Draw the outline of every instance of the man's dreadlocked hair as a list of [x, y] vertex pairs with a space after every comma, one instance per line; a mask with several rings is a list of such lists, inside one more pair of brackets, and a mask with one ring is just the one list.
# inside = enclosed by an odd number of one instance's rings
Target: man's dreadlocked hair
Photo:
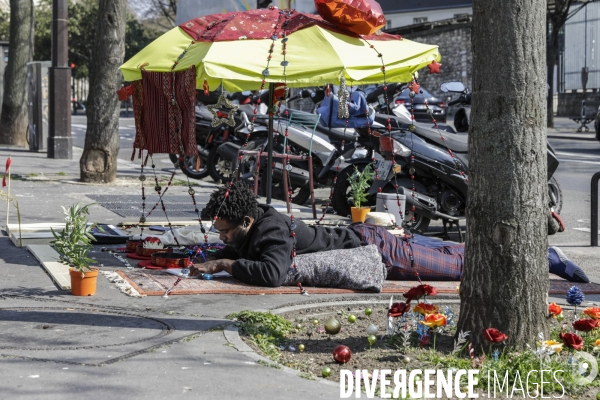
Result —
[[[257, 197], [253, 192], [246, 184], [238, 182], [234, 182], [232, 186], [221, 187], [212, 193], [206, 206], [202, 211], [202, 219], [212, 219], [216, 216], [221, 219], [229, 221], [236, 224], [243, 224], [245, 215], [257, 219], [258, 204]], [[225, 193], [230, 189], [229, 195], [225, 199]]]

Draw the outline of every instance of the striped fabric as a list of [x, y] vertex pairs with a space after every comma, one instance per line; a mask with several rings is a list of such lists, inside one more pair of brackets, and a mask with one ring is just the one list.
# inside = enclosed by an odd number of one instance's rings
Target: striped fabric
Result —
[[[384, 227], [368, 224], [357, 224], [349, 226], [361, 239], [364, 244], [375, 244], [381, 253], [383, 262], [386, 266], [388, 273], [386, 279], [391, 280], [417, 280], [417, 274], [422, 280], [433, 281], [459, 281], [461, 277], [464, 258], [464, 244], [449, 243], [419, 235], [414, 235], [414, 240], [392, 235]], [[415, 263], [411, 262], [410, 253], [412, 253]]]
[[134, 143], [134, 149], [147, 150], [149, 154], [164, 153], [184, 154], [192, 156], [197, 154], [197, 148], [195, 130], [195, 100], [196, 90], [195, 83], [196, 75], [194, 65], [189, 70], [172, 73], [142, 71], [141, 85], [136, 80], [133, 87], [134, 113], [136, 128], [136, 137]]

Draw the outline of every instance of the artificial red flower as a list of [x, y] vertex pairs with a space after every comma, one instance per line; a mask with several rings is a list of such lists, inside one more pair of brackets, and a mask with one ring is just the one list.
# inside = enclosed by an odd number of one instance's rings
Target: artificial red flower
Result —
[[403, 315], [406, 312], [410, 310], [410, 305], [407, 303], [393, 303], [388, 311], [388, 316], [393, 317], [399, 317]]
[[554, 303], [550, 303], [548, 307], [548, 312], [555, 318], [561, 315], [562, 313], [562, 307]]
[[509, 338], [508, 337], [508, 336], [497, 329], [493, 328], [489, 328], [484, 330], [483, 334], [486, 340], [493, 343], [499, 343]]
[[437, 294], [437, 290], [433, 287], [425, 284], [420, 285], [412, 288], [407, 292], [402, 295], [407, 299], [407, 303], [414, 299], [417, 299], [425, 295], [429, 295], [433, 296]]
[[586, 308], [583, 313], [596, 320], [600, 319], [600, 307], [589, 307], [591, 308]]
[[572, 323], [574, 329], [578, 331], [588, 332], [598, 327], [599, 320], [589, 319], [579, 319]]
[[153, 243], [161, 243], [161, 242], [160, 238], [156, 237], [148, 237], [144, 239], [144, 242]]
[[439, 311], [439, 307], [432, 304], [423, 303], [419, 303], [414, 307], [413, 311], [423, 315], [434, 314], [438, 312]]
[[426, 315], [424, 320], [419, 323], [425, 325], [431, 328], [436, 328], [438, 327], [447, 325], [447, 320], [445, 315], [441, 314], [428, 314], [430, 315]]
[[430, 341], [430, 337], [428, 335], [424, 335], [419, 341], [419, 345], [423, 347], [423, 346], [428, 345]]
[[571, 333], [560, 333], [559, 336], [560, 338], [567, 346], [572, 348], [576, 350], [582, 350], [584, 346], [584, 340], [579, 336], [575, 334]]

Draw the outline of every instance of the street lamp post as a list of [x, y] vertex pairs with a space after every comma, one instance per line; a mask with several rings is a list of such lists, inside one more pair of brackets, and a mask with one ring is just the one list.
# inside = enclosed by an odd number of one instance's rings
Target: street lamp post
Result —
[[58, 159], [72, 159], [71, 114], [71, 69], [68, 64], [68, 33], [67, 29], [68, 5], [67, 0], [53, 0], [52, 17], [52, 50], [51, 55], [52, 63], [49, 69], [49, 132], [47, 157]]

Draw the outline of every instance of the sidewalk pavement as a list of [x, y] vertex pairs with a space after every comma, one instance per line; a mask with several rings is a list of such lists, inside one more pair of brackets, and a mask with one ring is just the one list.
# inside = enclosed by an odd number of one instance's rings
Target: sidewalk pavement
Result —
[[[257, 364], [253, 358], [233, 347], [223, 332], [227, 314], [244, 310], [272, 310], [285, 305], [344, 300], [364, 300], [386, 304], [390, 296], [356, 294], [352, 295], [283, 295], [261, 296], [208, 295], [132, 298], [121, 293], [101, 275], [98, 280], [97, 295], [86, 298], [77, 298], [58, 289], [27, 250], [15, 248], [7, 237], [0, 237], [0, 328], [2, 332], [0, 343], [0, 399], [67, 399], [83, 397], [121, 399], [189, 397], [231, 399], [328, 399], [339, 398], [339, 387], [303, 378], [295, 374]], [[78, 182], [80, 150], [75, 149], [73, 160], [47, 159], [45, 153], [33, 153], [14, 148], [0, 148], [0, 166], [11, 154], [13, 178], [10, 193], [18, 199], [23, 223], [62, 222], [61, 206], [90, 201], [86, 194], [140, 195], [139, 164], [119, 159], [117, 181], [109, 184], [83, 184]], [[558, 245], [589, 274], [594, 282], [600, 282], [600, 273], [597, 269], [600, 250], [589, 247], [589, 233], [569, 230], [549, 238], [550, 244]], [[101, 207], [92, 207], [91, 221], [116, 224], [123, 218]], [[102, 270], [124, 269], [119, 261], [96, 248], [92, 256], [102, 263]], [[566, 192], [565, 197], [565, 215], [585, 204], [579, 193]], [[197, 192], [212, 193], [216, 184], [206, 181], [195, 182]], [[0, 225], [4, 226], [6, 215], [5, 205], [0, 203]], [[186, 194], [187, 186], [172, 186], [173, 194]], [[587, 301], [600, 302], [600, 296], [588, 296]], [[170, 175], [167, 168], [158, 179], [164, 180]], [[14, 208], [9, 221], [16, 223]], [[157, 166], [165, 158], [155, 158]], [[576, 220], [566, 222], [574, 226]]]

